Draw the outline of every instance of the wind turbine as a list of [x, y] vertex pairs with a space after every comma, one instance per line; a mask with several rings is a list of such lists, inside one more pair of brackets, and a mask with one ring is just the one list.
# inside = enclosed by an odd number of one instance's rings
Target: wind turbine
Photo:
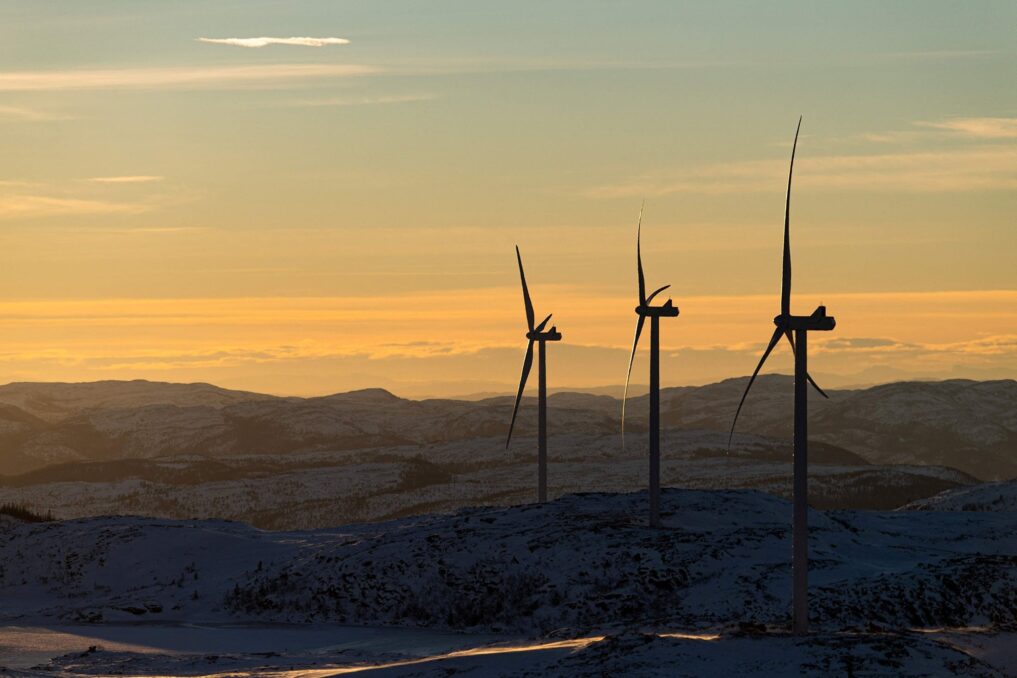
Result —
[[807, 339], [809, 331], [829, 331], [835, 328], [835, 318], [826, 314], [826, 307], [820, 304], [810, 316], [792, 316], [790, 309], [791, 279], [791, 257], [789, 239], [789, 216], [791, 183], [796, 145], [801, 123], [800, 117], [795, 135], [790, 166], [785, 211], [781, 297], [781, 312], [774, 319], [775, 330], [747, 385], [736, 411], [729, 436], [729, 449], [739, 414], [754, 381], [765, 361], [783, 336], [787, 338], [793, 352], [795, 365], [794, 384], [793, 499], [792, 625], [795, 634], [805, 634], [808, 628], [807, 576], [808, 572], [808, 527], [807, 516], [808, 502], [807, 409], [807, 383], [811, 384], [823, 397], [828, 397], [809, 375], [807, 369]]
[[506, 450], [510, 443], [515, 422], [526, 383], [533, 361], [534, 342], [539, 344], [538, 359], [538, 501], [542, 503], [547, 500], [547, 430], [546, 357], [545, 344], [549, 341], [560, 341], [562, 336], [553, 325], [549, 331], [544, 331], [551, 317], [550, 313], [539, 325], [534, 325], [535, 316], [526, 281], [518, 245], [516, 251], [524, 302], [527, 325], [526, 335], [528, 342], [521, 373], [521, 377], [515, 402], [506, 444]]
[[651, 306], [652, 299], [671, 285], [666, 285], [654, 291], [647, 298], [645, 290], [645, 281], [641, 259], [641, 221], [643, 209], [641, 205], [637, 227], [637, 263], [639, 304], [635, 309], [638, 318], [635, 330], [634, 340], [629, 362], [622, 402], [621, 425], [624, 446], [624, 428], [627, 394], [634, 358], [645, 319], [649, 317], [651, 321], [650, 345], [649, 424], [649, 471], [650, 527], [660, 527], [659, 497], [660, 493], [660, 429], [659, 396], [659, 318], [664, 317], [675, 317], [679, 315], [679, 309], [674, 306], [670, 298], [661, 306]]

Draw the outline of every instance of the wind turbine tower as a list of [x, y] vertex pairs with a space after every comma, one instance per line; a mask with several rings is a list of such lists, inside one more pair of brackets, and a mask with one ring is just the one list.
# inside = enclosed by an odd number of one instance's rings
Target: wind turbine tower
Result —
[[811, 384], [823, 397], [827, 397], [807, 372], [807, 344], [809, 331], [829, 331], [835, 328], [835, 318], [826, 315], [826, 307], [821, 305], [809, 316], [792, 315], [790, 309], [791, 277], [791, 257], [789, 239], [789, 216], [791, 183], [796, 146], [801, 119], [796, 130], [790, 164], [785, 210], [781, 296], [781, 311], [774, 319], [775, 330], [747, 385], [735, 414], [729, 437], [729, 448], [740, 412], [756, 376], [782, 336], [786, 337], [794, 355], [794, 431], [793, 454], [793, 517], [792, 532], [793, 552], [792, 623], [794, 634], [806, 634], [808, 629], [807, 577], [808, 573], [808, 520], [807, 384]]
[[518, 246], [516, 250], [527, 324], [526, 337], [528, 341], [522, 369], [521, 377], [515, 402], [506, 444], [506, 450], [510, 443], [521, 400], [533, 361], [533, 344], [538, 343], [538, 502], [544, 503], [547, 499], [547, 408], [546, 377], [546, 341], [561, 341], [562, 335], [553, 325], [550, 330], [544, 331], [551, 317], [550, 313], [539, 325], [534, 325], [535, 315], [528, 289]]
[[641, 332], [646, 318], [650, 318], [650, 323], [649, 432], [649, 476], [650, 526], [655, 528], [660, 527], [660, 437], [659, 367], [659, 321], [661, 317], [675, 317], [679, 315], [679, 309], [674, 306], [670, 298], [661, 306], [652, 306], [651, 302], [658, 294], [671, 286], [666, 285], [654, 291], [647, 297], [645, 290], [645, 281], [641, 259], [641, 222], [643, 210], [641, 206], [637, 226], [637, 266], [639, 305], [634, 309], [638, 317], [628, 368], [622, 402], [621, 425], [624, 445], [625, 407], [633, 363]]

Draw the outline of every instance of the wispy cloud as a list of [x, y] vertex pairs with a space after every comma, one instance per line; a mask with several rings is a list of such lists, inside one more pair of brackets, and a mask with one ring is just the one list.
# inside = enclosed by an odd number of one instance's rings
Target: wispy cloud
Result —
[[303, 46], [308, 47], [320, 47], [332, 45], [345, 45], [350, 43], [348, 39], [333, 37], [318, 38], [314, 37], [264, 37], [242, 38], [215, 38], [199, 37], [197, 41], [206, 43], [227, 45], [248, 48], [260, 48], [272, 45]]
[[286, 107], [347, 107], [405, 103], [428, 101], [438, 98], [433, 94], [416, 94], [412, 95], [399, 95], [372, 97], [351, 98], [345, 97], [336, 97], [324, 99], [299, 100], [281, 104]]
[[882, 144], [907, 143], [927, 140], [936, 133], [931, 130], [925, 129], [920, 130], [908, 129], [874, 133], [865, 133], [848, 139], [849, 142], [856, 142], [860, 140], [868, 142]]
[[933, 121], [914, 121], [911, 128], [865, 133], [849, 138], [850, 142], [859, 140], [876, 143], [899, 144], [924, 143], [947, 140], [977, 142], [987, 140], [1004, 140], [1017, 139], [1017, 117], [956, 117]]
[[826, 341], [823, 345], [825, 349], [829, 351], [836, 350], [860, 350], [881, 349], [901, 346], [900, 342], [891, 339], [866, 337], [836, 337]]
[[[796, 161], [796, 188], [821, 189], [924, 192], [944, 191], [961, 192], [987, 190], [1009, 190], [1017, 188], [1017, 146], [1002, 145], [957, 148], [940, 151], [855, 155], [804, 156]], [[639, 176], [618, 183], [596, 187], [584, 192], [588, 197], [605, 198], [652, 196], [681, 193], [720, 194], [771, 191], [778, 187], [787, 168], [787, 159], [760, 161], [745, 161], [710, 165], [669, 176]]]
[[45, 217], [54, 216], [112, 214], [136, 214], [147, 211], [149, 207], [145, 204], [75, 198], [33, 195], [15, 195], [11, 196], [0, 196], [0, 219]]
[[118, 176], [96, 177], [91, 178], [87, 181], [98, 183], [109, 184], [125, 184], [150, 183], [162, 181], [165, 177], [152, 175], [128, 175], [124, 176]]
[[0, 91], [47, 91], [56, 90], [186, 88], [194, 89], [213, 87], [256, 87], [280, 82], [360, 76], [379, 72], [376, 67], [348, 64], [262, 64], [260, 65], [107, 69], [95, 70], [21, 71], [0, 73]]
[[194, 233], [208, 230], [207, 228], [198, 226], [156, 226], [152, 227], [135, 227], [120, 229], [109, 229], [109, 232], [127, 235], [169, 234], [188, 233]]
[[952, 119], [936, 122], [921, 122], [916, 124], [926, 127], [957, 133], [968, 137], [994, 139], [1012, 139], [1017, 138], [1017, 118], [999, 117], [970, 117]]
[[0, 120], [9, 120], [27, 122], [66, 120], [71, 118], [67, 116], [25, 107], [4, 105], [0, 105]]
[[984, 50], [973, 49], [969, 50], [921, 50], [897, 52], [887, 52], [872, 54], [872, 58], [908, 61], [937, 61], [967, 59], [975, 59], [989, 57], [999, 54], [997, 50]]

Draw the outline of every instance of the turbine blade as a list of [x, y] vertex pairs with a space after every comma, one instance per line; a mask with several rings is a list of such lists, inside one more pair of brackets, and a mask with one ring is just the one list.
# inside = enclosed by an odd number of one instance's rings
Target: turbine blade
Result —
[[551, 318], [553, 314], [549, 314], [544, 320], [535, 327], [533, 331], [538, 333], [543, 331], [543, 330]]
[[[807, 371], [806, 376], [807, 380], [818, 393], [823, 397], [829, 399], [829, 397], [823, 389], [822, 390]], [[790, 344], [793, 354], [796, 353], [795, 343], [792, 334], [789, 329], [786, 333], [786, 336]]]
[[641, 258], [641, 221], [643, 212], [644, 202], [640, 208], [639, 216], [637, 224], [637, 260], [638, 282], [638, 287], [639, 301], [640, 305], [646, 305], [645, 281]]
[[534, 331], [534, 312], [525, 277], [521, 257], [518, 246], [516, 246], [516, 251], [524, 301], [528, 330]]
[[806, 376], [807, 380], [818, 393], [824, 398], [829, 399], [829, 397], [825, 391], [821, 389], [808, 372], [807, 371]]
[[791, 185], [793, 173], [793, 167], [798, 136], [802, 120], [800, 116], [794, 139], [790, 165], [786, 198], [784, 232], [781, 296], [781, 315], [790, 315], [791, 277], [792, 273], [790, 244], [789, 239], [789, 218]]
[[624, 450], [624, 432], [625, 414], [627, 395], [634, 358], [637, 349], [638, 343], [645, 319], [645, 316], [639, 315], [635, 330], [632, 350], [629, 361], [622, 402], [621, 419], [621, 428], [623, 448]]
[[737, 408], [732, 424], [729, 435], [728, 449], [730, 450], [731, 443], [738, 417], [751, 387], [760, 370], [781, 337], [782, 329], [778, 327], [774, 332], [767, 347], [762, 355], [760, 360], [751, 376]]
[[532, 365], [534, 340], [531, 339], [528, 344], [523, 363], [520, 383], [515, 401], [514, 407], [506, 444], [506, 450], [510, 443], [515, 421], [517, 416], [520, 403], [525, 387], [526, 381]]
[[824, 398], [829, 399], [829, 397], [825, 391], [821, 389], [808, 372], [807, 371], [806, 376], [807, 380], [818, 393]]
[[647, 299], [645, 303], [648, 305], [654, 298], [656, 296], [661, 292], [669, 288], [672, 285], [666, 285], [652, 292]]

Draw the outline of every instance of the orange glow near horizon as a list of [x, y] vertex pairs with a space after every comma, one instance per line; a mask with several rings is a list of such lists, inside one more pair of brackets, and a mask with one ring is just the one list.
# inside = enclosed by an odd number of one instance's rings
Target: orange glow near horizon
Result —
[[[447, 365], [446, 381], [482, 372], [492, 382], [511, 386], [524, 329], [519, 291], [507, 287], [481, 290], [418, 293], [383, 297], [308, 297], [288, 298], [39, 300], [0, 302], [0, 330], [5, 338], [0, 364], [12, 380], [84, 380], [146, 378], [174, 381], [206, 381], [274, 393], [328, 393], [371, 385], [346, 380], [349, 370], [378, 374], [379, 386], [411, 367]], [[998, 366], [1001, 375], [1016, 374], [1012, 360], [1017, 340], [1017, 291], [799, 295], [793, 301], [804, 313], [822, 301], [838, 319], [837, 331], [816, 339], [813, 349], [818, 372], [849, 375], [879, 361], [932, 376], [954, 365]], [[663, 331], [662, 349], [679, 355], [665, 379], [671, 384], [694, 383], [745, 373], [768, 334], [774, 299], [768, 295], [675, 297], [683, 314]], [[630, 345], [633, 319], [631, 299], [613, 296], [591, 297], [575, 286], [546, 286], [540, 289], [539, 308], [565, 309], [554, 317], [571, 350], [587, 350], [588, 364], [558, 368], [559, 382], [574, 388], [618, 383], [622, 375], [613, 356], [623, 356]], [[689, 351], [717, 356], [717, 363], [704, 372], [683, 357]], [[333, 371], [309, 376], [288, 376], [301, 364], [333, 365]], [[440, 387], [433, 394], [451, 394]]]

